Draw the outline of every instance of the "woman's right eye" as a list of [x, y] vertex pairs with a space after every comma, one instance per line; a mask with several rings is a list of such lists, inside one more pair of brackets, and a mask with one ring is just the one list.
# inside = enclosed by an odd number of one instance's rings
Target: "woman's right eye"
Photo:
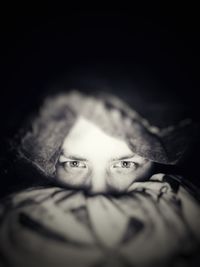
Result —
[[79, 167], [79, 161], [70, 161], [69, 163], [70, 167]]
[[75, 161], [71, 160], [73, 161], [67, 161], [63, 163], [64, 167], [67, 168], [86, 168], [87, 167], [86, 163], [82, 162], [83, 161], [73, 160]]

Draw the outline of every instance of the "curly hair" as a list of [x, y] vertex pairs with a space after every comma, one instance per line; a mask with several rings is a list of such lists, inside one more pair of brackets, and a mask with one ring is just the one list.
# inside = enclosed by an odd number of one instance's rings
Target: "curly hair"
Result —
[[46, 175], [52, 177], [55, 172], [55, 167], [63, 141], [78, 117], [82, 116], [91, 121], [107, 133], [118, 138], [125, 140], [133, 152], [154, 162], [165, 164], [176, 164], [183, 154], [186, 147], [186, 137], [184, 134], [191, 122], [187, 120], [181, 122], [177, 127], [173, 126], [163, 129], [153, 126], [145, 119], [141, 117], [138, 113], [121, 100], [113, 95], [104, 94], [97, 96], [84, 94], [75, 90], [68, 93], [64, 92], [46, 98], [36, 117], [31, 122], [31, 128], [22, 136], [18, 150], [20, 156], [29, 161], [39, 169]]

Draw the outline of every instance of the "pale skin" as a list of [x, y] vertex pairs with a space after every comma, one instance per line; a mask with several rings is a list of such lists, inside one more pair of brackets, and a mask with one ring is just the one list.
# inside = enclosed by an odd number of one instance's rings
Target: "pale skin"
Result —
[[133, 182], [142, 180], [148, 173], [152, 166], [152, 162], [132, 152], [126, 143], [126, 142], [120, 139], [110, 136], [103, 131], [96, 125], [81, 117], [76, 122], [68, 134], [65, 138], [62, 146], [61, 153], [56, 166], [56, 177], [62, 184], [78, 188], [84, 188], [93, 193], [106, 192], [112, 191], [117, 192], [122, 192], [127, 191], [129, 187]]

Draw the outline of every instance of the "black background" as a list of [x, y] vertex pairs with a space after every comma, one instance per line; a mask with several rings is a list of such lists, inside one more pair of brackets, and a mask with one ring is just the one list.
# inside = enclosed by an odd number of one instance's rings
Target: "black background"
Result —
[[[89, 10], [77, 9], [70, 11], [65, 9], [63, 13], [30, 10], [24, 12], [20, 6], [2, 10], [1, 36], [2, 52], [1, 62], [2, 68], [0, 111], [1, 118], [1, 160], [5, 161], [4, 152], [7, 146], [7, 142], [16, 132], [23, 123], [27, 115], [37, 108], [46, 91], [54, 91], [60, 88], [79, 88], [83, 90], [102, 90], [111, 92], [116, 94], [128, 102], [153, 123], [163, 127], [176, 122], [182, 118], [191, 117], [194, 121], [198, 121], [199, 98], [198, 93], [200, 81], [199, 76], [199, 20], [196, 7], [181, 6], [177, 8], [173, 7], [156, 10], [152, 7], [146, 11], [139, 12], [133, 8], [128, 8], [110, 12], [90, 12]], [[188, 178], [198, 183], [198, 140], [182, 168]]]

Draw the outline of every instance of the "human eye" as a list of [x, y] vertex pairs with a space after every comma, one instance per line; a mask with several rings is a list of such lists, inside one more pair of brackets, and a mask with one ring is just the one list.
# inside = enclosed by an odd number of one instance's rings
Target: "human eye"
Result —
[[80, 158], [71, 156], [65, 156], [61, 155], [58, 160], [58, 161], [56, 165], [56, 178], [63, 183], [70, 186], [76, 186], [80, 187], [84, 186], [86, 182], [88, 183], [91, 170], [90, 164], [87, 159]]
[[87, 168], [87, 166], [86, 162], [75, 160], [69, 160], [65, 162], [63, 162], [63, 166], [65, 169], [69, 169], [71, 168], [76, 169]]
[[112, 165], [113, 168], [124, 169], [130, 169], [135, 170], [138, 166], [138, 164], [132, 161], [124, 160], [116, 162]]

